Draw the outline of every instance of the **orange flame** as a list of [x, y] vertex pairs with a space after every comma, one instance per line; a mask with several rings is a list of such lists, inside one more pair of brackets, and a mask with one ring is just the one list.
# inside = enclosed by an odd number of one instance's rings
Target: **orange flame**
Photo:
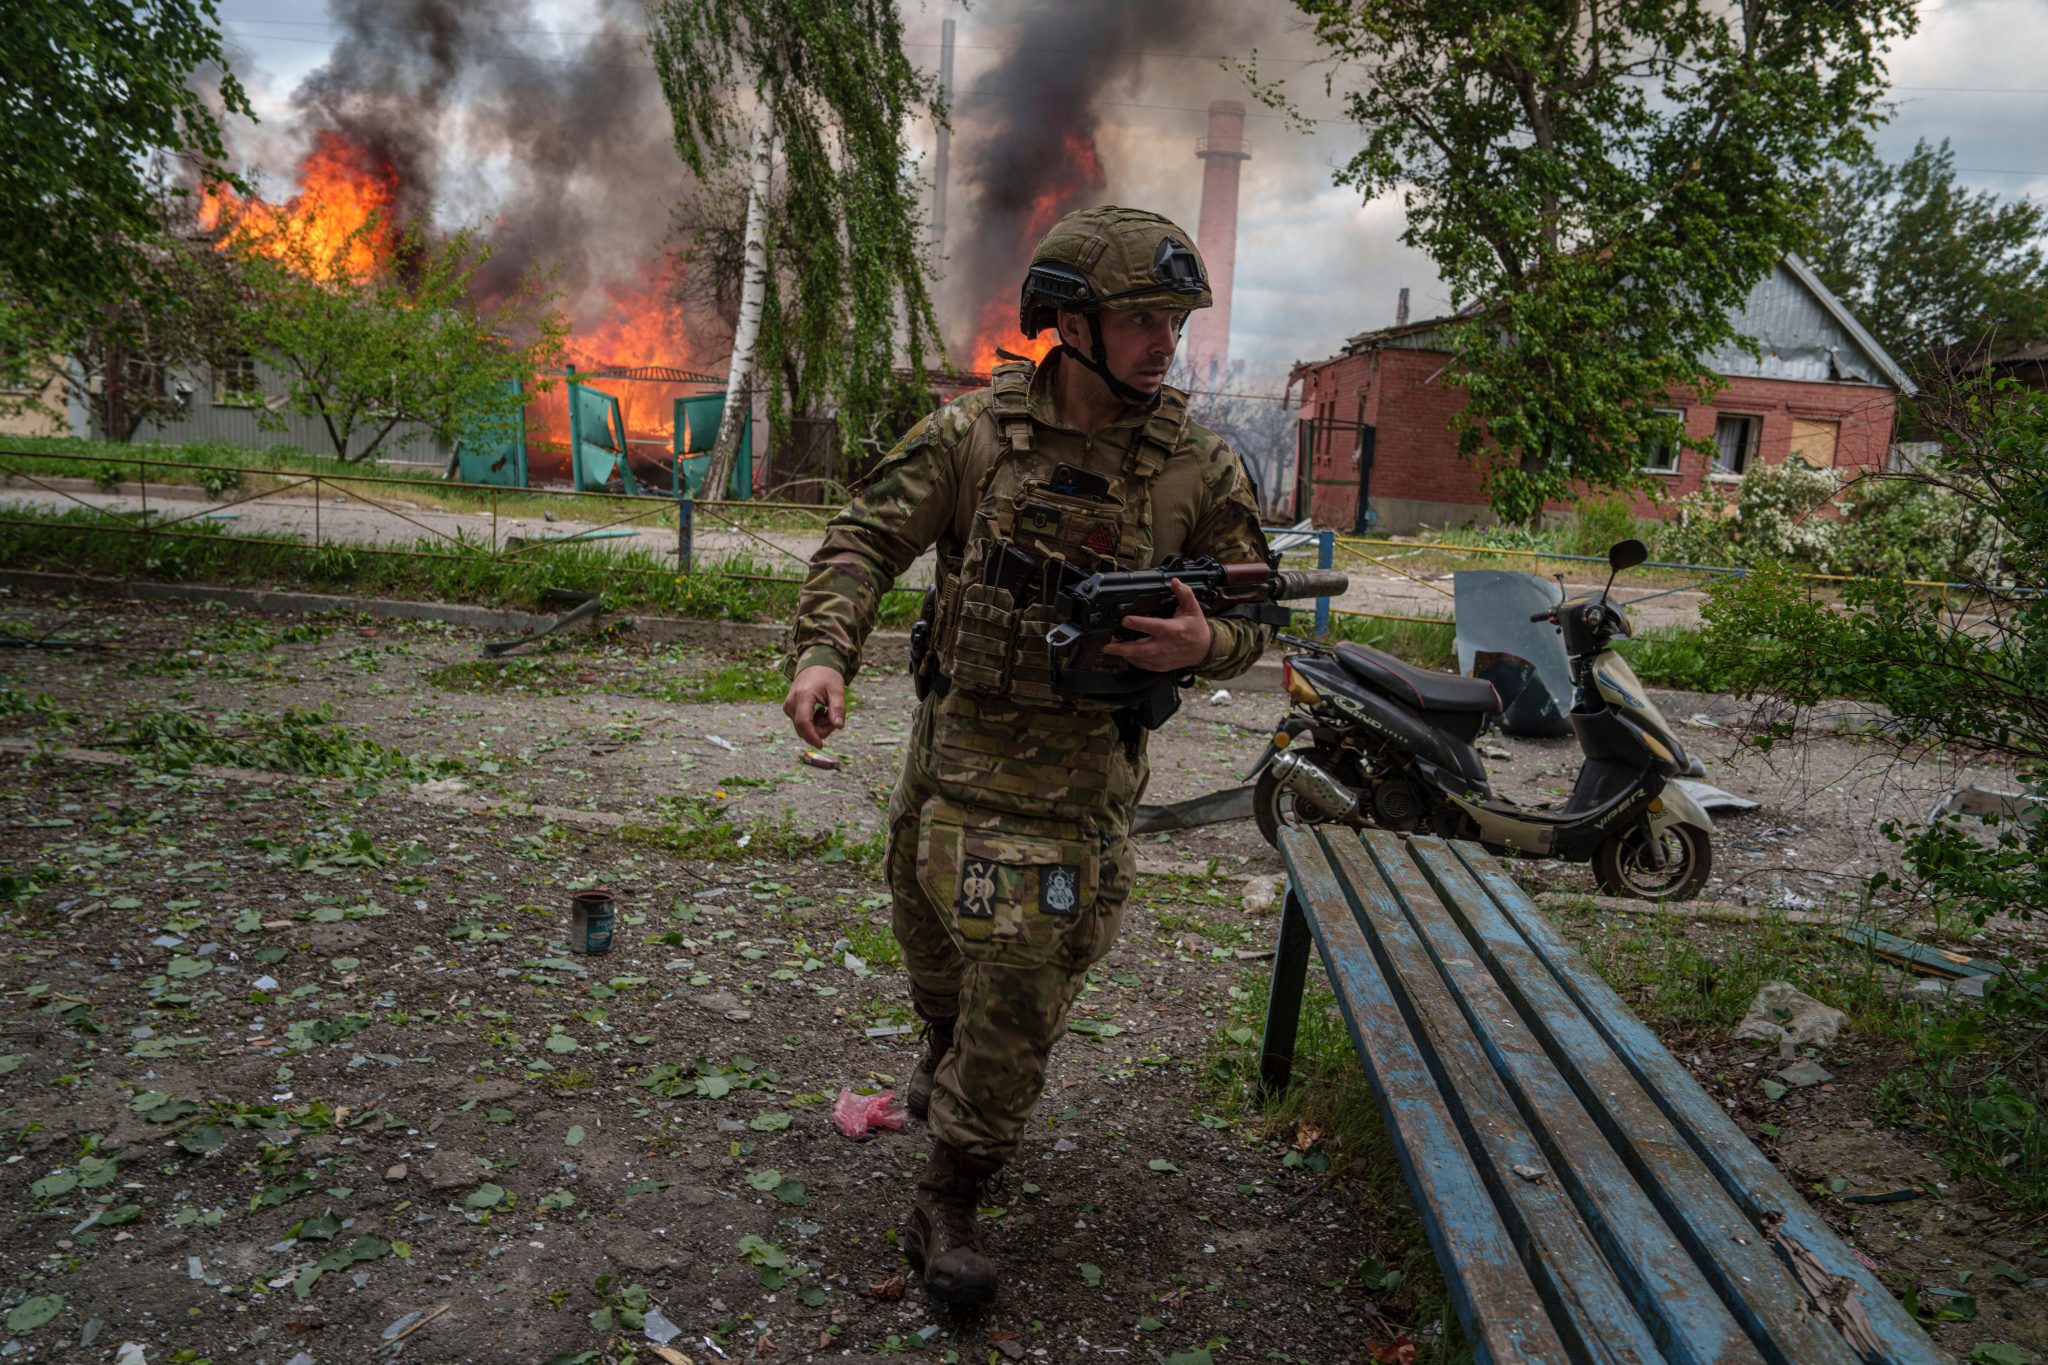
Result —
[[[1091, 137], [1068, 132], [1063, 141], [1069, 178], [1044, 188], [1035, 197], [1019, 232], [1016, 278], [1020, 282], [1033, 249], [1048, 230], [1084, 196], [1104, 189], [1107, 178]], [[971, 352], [971, 369], [985, 374], [998, 362], [997, 349], [1039, 360], [1058, 343], [1050, 331], [1026, 340], [1018, 329], [1016, 290], [1010, 289], [987, 300], [982, 307]]]
[[200, 225], [208, 231], [220, 231], [216, 245], [240, 244], [320, 277], [365, 280], [392, 256], [396, 238], [393, 211], [400, 183], [393, 168], [338, 132], [322, 129], [298, 169], [299, 193], [282, 206], [256, 198], [244, 199], [221, 187], [208, 187], [201, 198]]
[[[603, 316], [593, 325], [578, 325], [567, 343], [568, 358], [580, 372], [595, 369], [657, 367], [691, 369], [691, 351], [681, 312], [659, 267], [647, 265], [638, 286], [606, 285]], [[638, 380], [591, 378], [587, 386], [616, 397], [635, 467], [668, 467], [673, 449], [676, 398], [709, 391], [705, 385]], [[569, 434], [566, 391], [558, 383], [556, 392], [529, 407], [528, 422], [533, 440], [562, 449], [564, 473]], [[530, 469], [540, 469], [539, 456], [530, 453]]]

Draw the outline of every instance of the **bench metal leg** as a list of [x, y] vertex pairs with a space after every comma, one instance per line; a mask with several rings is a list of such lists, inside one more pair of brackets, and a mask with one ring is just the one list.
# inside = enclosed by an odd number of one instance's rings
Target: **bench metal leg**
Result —
[[1309, 925], [1299, 900], [1291, 884], [1284, 903], [1278, 934], [1260, 1058], [1260, 1090], [1262, 1098], [1275, 1097], [1289, 1085], [1303, 997], [1308, 959], [1312, 943]]

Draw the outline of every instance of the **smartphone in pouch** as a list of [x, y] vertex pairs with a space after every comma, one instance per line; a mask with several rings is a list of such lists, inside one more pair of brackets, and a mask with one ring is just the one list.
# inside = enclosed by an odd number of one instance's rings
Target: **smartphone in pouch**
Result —
[[1050, 483], [1053, 492], [1062, 495], [1089, 498], [1107, 498], [1109, 494], [1109, 476], [1084, 469], [1067, 462], [1060, 462], [1055, 466]]

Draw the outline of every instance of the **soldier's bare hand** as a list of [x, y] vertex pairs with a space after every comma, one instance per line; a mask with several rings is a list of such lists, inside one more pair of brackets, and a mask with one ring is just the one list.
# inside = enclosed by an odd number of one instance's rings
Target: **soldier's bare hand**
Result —
[[1176, 612], [1169, 618], [1127, 616], [1122, 623], [1126, 629], [1140, 633], [1141, 639], [1113, 642], [1103, 647], [1103, 654], [1149, 671], [1172, 672], [1196, 667], [1208, 657], [1213, 644], [1213, 627], [1189, 587], [1177, 579], [1171, 584], [1176, 598]]
[[844, 679], [838, 670], [827, 665], [812, 665], [797, 673], [787, 693], [783, 708], [798, 736], [808, 744], [816, 746], [845, 725]]

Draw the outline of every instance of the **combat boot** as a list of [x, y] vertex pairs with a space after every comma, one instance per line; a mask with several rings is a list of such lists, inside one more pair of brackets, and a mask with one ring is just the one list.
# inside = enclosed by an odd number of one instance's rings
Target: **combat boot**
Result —
[[923, 1039], [927, 1048], [911, 1077], [905, 1093], [906, 1107], [911, 1115], [921, 1122], [927, 1120], [936, 1070], [953, 1045], [956, 1018], [952, 1016], [938, 1017], [924, 1016]]
[[936, 1138], [903, 1232], [902, 1245], [911, 1265], [922, 1277], [931, 1299], [951, 1307], [971, 1307], [987, 1303], [996, 1295], [997, 1279], [994, 1265], [981, 1249], [976, 1216], [986, 1181], [1000, 1169], [1000, 1162], [969, 1155]]

